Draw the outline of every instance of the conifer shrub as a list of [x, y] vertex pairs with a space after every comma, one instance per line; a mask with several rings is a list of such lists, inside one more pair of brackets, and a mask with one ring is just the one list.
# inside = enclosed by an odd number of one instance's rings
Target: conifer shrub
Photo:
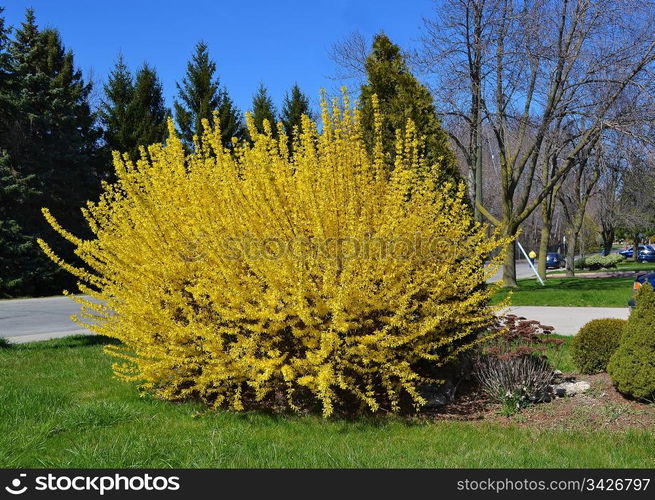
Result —
[[618, 391], [631, 397], [653, 402], [655, 398], [655, 293], [650, 285], [646, 283], [639, 290], [636, 297], [636, 306], [632, 311], [623, 331], [623, 335], [619, 346], [610, 359], [607, 370], [614, 384]]
[[619, 346], [621, 339], [623, 330], [626, 320], [612, 318], [591, 320], [582, 327], [573, 339], [571, 346], [571, 355], [574, 362], [582, 374], [591, 374], [605, 372], [610, 358]]
[[80, 290], [101, 303], [74, 297], [84, 307], [80, 320], [92, 321], [94, 332], [119, 339], [123, 344], [105, 346], [108, 353], [118, 358], [112, 367], [119, 378], [140, 382], [163, 399], [199, 398], [213, 407], [245, 408], [281, 406], [297, 411], [319, 407], [325, 417], [336, 411], [399, 411], [407, 403], [416, 408], [425, 403], [416, 387], [435, 382], [435, 369], [486, 339], [497, 308], [486, 306], [496, 287], [484, 284], [502, 260], [507, 241], [474, 220], [465, 201], [465, 185], [438, 184], [439, 165], [428, 165], [420, 155], [420, 140], [411, 121], [404, 131], [397, 131], [392, 170], [382, 148], [379, 112], [376, 118], [377, 139], [371, 152], [364, 146], [359, 111], [352, 109], [345, 95], [343, 101], [323, 102], [321, 128], [306, 117], [289, 153], [289, 142], [280, 124], [276, 140], [267, 123], [265, 133], [258, 133], [249, 117], [248, 124], [253, 141], [223, 146], [217, 119], [196, 139], [192, 153], [187, 155], [171, 123], [166, 144], [150, 146], [136, 163], [115, 152], [116, 184], [106, 185], [99, 202], [87, 204], [83, 211], [96, 238], [83, 241], [65, 230], [44, 210], [52, 226], [74, 245], [86, 268], [76, 268], [58, 258], [43, 240], [39, 243], [50, 257], [78, 277]]

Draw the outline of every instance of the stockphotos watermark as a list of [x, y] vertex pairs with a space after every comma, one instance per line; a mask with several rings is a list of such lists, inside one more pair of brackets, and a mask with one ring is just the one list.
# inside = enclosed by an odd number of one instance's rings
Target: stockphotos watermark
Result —
[[82, 492], [95, 493], [102, 496], [109, 492], [152, 492], [175, 491], [180, 489], [180, 476], [152, 475], [147, 473], [135, 475], [125, 475], [117, 473], [102, 475], [86, 475], [60, 474], [50, 473], [28, 477], [28, 473], [21, 473], [4, 488], [7, 493], [16, 496], [32, 491], [43, 492]]
[[309, 259], [348, 260], [432, 260], [456, 258], [464, 251], [448, 239], [416, 233], [403, 236], [390, 237], [370, 236], [315, 237], [301, 236], [279, 237], [258, 237], [248, 234], [236, 237], [227, 236], [217, 240], [198, 242], [178, 252], [184, 260], [201, 260], [207, 248], [211, 248], [227, 260], [277, 260], [281, 259], [305, 261]]

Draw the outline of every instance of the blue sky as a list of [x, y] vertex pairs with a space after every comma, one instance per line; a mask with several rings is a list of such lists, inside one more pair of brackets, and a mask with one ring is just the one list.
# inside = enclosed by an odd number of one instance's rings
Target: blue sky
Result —
[[275, 103], [279, 106], [285, 91], [296, 81], [316, 103], [320, 87], [333, 91], [338, 84], [328, 77], [336, 72], [328, 55], [329, 47], [356, 29], [368, 37], [382, 29], [396, 42], [405, 48], [416, 46], [422, 18], [434, 12], [433, 0], [239, 0], [225, 1], [191, 0], [184, 2], [168, 0], [119, 0], [109, 1], [87, 0], [0, 0], [8, 23], [15, 26], [23, 20], [25, 7], [34, 7], [40, 27], [55, 27], [61, 32], [65, 45], [73, 49], [77, 63], [87, 77], [92, 72], [95, 81], [104, 82], [120, 50], [132, 70], [146, 60], [157, 68], [164, 87], [167, 105], [171, 106], [176, 92], [175, 83], [181, 79], [195, 43], [201, 39], [208, 43], [211, 55], [216, 62], [218, 75], [237, 105], [244, 111], [249, 108], [252, 96], [261, 81], [266, 85]]

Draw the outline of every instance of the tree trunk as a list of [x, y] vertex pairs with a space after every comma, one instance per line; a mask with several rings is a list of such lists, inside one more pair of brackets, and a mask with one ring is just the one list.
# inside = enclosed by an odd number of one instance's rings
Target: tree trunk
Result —
[[541, 229], [540, 240], [538, 255], [538, 272], [542, 279], [546, 280], [546, 259], [548, 251], [548, 246], [550, 238], [550, 219], [547, 225], [543, 225]]
[[578, 236], [575, 232], [569, 230], [567, 237], [566, 260], [566, 277], [575, 277], [575, 252], [577, 244], [577, 240]]
[[633, 244], [633, 249], [632, 260], [635, 262], [639, 261], [638, 260], [638, 256], [639, 250], [638, 252], [639, 242], [639, 236], [635, 234]]
[[474, 218], [479, 221], [480, 219], [480, 212], [478, 207], [476, 203], [476, 176], [475, 163], [474, 163], [470, 165], [469, 164], [468, 181], [467, 185], [468, 189], [468, 195], [474, 210]]
[[477, 140], [476, 149], [476, 164], [475, 179], [476, 177], [475, 186], [475, 202], [476, 212], [475, 217], [479, 222], [483, 222], [483, 217], [478, 208], [478, 202], [481, 206], [483, 204], [482, 185], [482, 160], [481, 137], [479, 131], [479, 124], [478, 126]]
[[[516, 273], [516, 268], [515, 261], [517, 249], [517, 244], [515, 240], [514, 242], [508, 245], [507, 251], [503, 266], [503, 276], [502, 278], [504, 287], [517, 288]], [[509, 227], [505, 226], [504, 234], [511, 237], [515, 237], [518, 231], [518, 227]]]
[[546, 280], [546, 259], [552, 224], [552, 211], [549, 206], [549, 197], [546, 197], [542, 203], [542, 225], [540, 233], [540, 241], [538, 255], [538, 273], [542, 279]]
[[603, 251], [604, 255], [608, 255], [611, 253], [612, 247], [614, 240], [614, 229], [604, 229], [601, 231], [601, 235], [603, 242]]

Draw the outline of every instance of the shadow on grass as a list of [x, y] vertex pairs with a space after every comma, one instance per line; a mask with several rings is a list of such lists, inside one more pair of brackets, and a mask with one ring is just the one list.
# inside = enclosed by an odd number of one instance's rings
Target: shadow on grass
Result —
[[[316, 410], [306, 410], [300, 413], [287, 409], [280, 411], [267, 411], [259, 409], [249, 409], [242, 412], [229, 412], [234, 420], [261, 427], [265, 427], [290, 424], [295, 425], [300, 424], [312, 427], [318, 423], [325, 423], [337, 427], [337, 432], [342, 433], [354, 431], [367, 431], [384, 428], [394, 424], [400, 424], [411, 427], [424, 425], [425, 421], [420, 420], [421, 412], [413, 415], [385, 414], [378, 414], [354, 413], [350, 415], [342, 412], [323, 419], [321, 412]], [[227, 410], [212, 410], [206, 409], [195, 416], [202, 418], [222, 417], [221, 413]]]
[[102, 335], [73, 335], [57, 339], [21, 344], [9, 344], [13, 347], [19, 347], [22, 349], [36, 350], [49, 349], [86, 347], [101, 345], [117, 345], [121, 344], [120, 340]]
[[[529, 282], [519, 281], [519, 287], [511, 290], [516, 293], [527, 292], [537, 292], [548, 293], [560, 290], [581, 291], [620, 290], [625, 286], [626, 290], [630, 290], [634, 278], [630, 277], [626, 278], [612, 277], [606, 278], [552, 278], [546, 281], [546, 286], [542, 286], [535, 280], [530, 280]], [[502, 289], [503, 292], [509, 292], [511, 289]]]
[[612, 289], [618, 288], [620, 284], [626, 284], [629, 289], [629, 284], [631, 284], [634, 279], [631, 277], [627, 278], [572, 278], [553, 285], [553, 288], [564, 289], [586, 290], [591, 291], [597, 290]]

